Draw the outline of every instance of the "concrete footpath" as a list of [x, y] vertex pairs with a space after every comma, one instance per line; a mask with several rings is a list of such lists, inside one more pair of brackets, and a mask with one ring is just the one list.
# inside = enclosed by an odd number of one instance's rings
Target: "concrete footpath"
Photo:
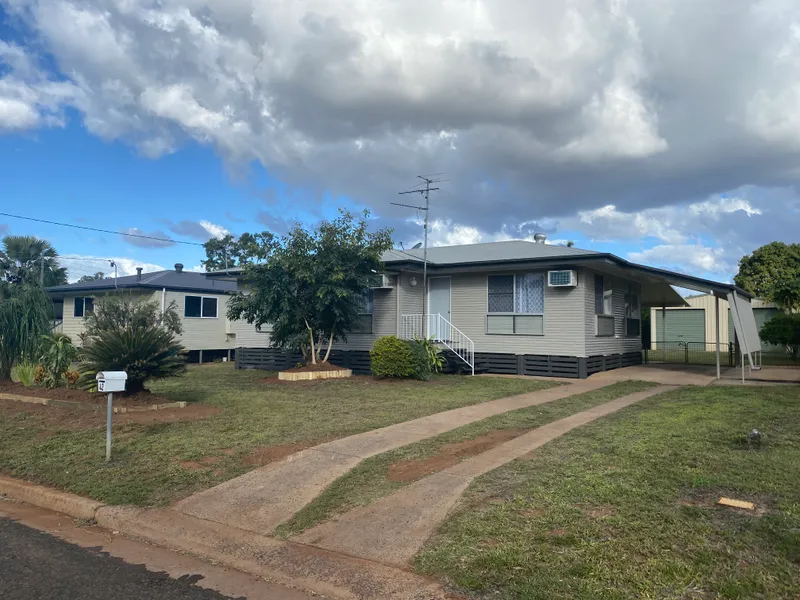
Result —
[[173, 508], [188, 515], [262, 534], [271, 534], [276, 526], [288, 520], [337, 479], [351, 470], [366, 458], [452, 430], [497, 414], [550, 402], [610, 385], [613, 381], [602, 379], [589, 379], [517, 396], [509, 397], [443, 412], [318, 445], [189, 497], [177, 503]]
[[674, 386], [660, 386], [649, 390], [628, 395], [548, 424], [449, 468], [424, 478], [370, 505], [353, 510], [336, 519], [321, 524], [294, 538], [298, 542], [391, 565], [406, 566], [460, 498], [471, 482], [477, 477], [524, 455], [571, 430], [657, 394], [678, 389]]

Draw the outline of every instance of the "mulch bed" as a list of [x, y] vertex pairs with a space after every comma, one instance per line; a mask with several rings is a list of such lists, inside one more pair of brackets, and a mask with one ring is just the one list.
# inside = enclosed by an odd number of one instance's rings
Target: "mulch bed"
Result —
[[284, 372], [293, 373], [309, 372], [332, 371], [339, 371], [344, 369], [345, 367], [337, 366], [327, 362], [322, 362], [315, 364], [308, 364], [304, 366], [284, 370]]
[[[80, 389], [64, 388], [48, 389], [41, 387], [26, 387], [20, 383], [15, 383], [8, 380], [0, 380], [0, 393], [14, 394], [23, 396], [92, 404], [105, 405], [107, 401], [107, 393], [91, 393]], [[132, 395], [114, 394], [114, 405], [119, 406], [128, 406], [132, 407], [156, 404], [165, 404], [173, 401], [165, 397], [153, 394], [148, 391], [143, 391]]]

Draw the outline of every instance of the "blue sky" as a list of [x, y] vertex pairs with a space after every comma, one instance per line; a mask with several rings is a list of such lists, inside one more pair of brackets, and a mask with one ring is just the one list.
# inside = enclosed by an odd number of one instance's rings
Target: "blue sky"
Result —
[[[681, 0], [599, 4], [591, 0], [564, 2], [512, 0], [430, 3], [424, 0], [356, 2], [249, 0], [150, 1], [141, 0], [0, 0], [0, 169], [2, 212], [200, 243], [212, 235], [269, 229], [281, 233], [295, 219], [309, 225], [342, 209], [371, 209], [376, 225], [394, 227], [396, 242], [414, 245], [423, 235], [412, 211], [390, 205], [423, 174], [444, 172], [443, 191], [432, 196], [432, 244], [467, 243], [529, 238], [543, 230], [551, 240], [614, 253], [631, 260], [729, 281], [741, 256], [772, 240], [797, 241], [800, 222], [797, 66], [800, 62], [800, 5], [772, 0], [733, 13], [725, 0], [707, 0], [701, 12]], [[125, 269], [200, 265], [202, 247], [182, 244], [169, 245], [0, 217], [0, 231], [46, 237], [67, 258], [73, 277], [107, 268], [112, 257]], [[716, 36], [723, 14], [727, 36]]]

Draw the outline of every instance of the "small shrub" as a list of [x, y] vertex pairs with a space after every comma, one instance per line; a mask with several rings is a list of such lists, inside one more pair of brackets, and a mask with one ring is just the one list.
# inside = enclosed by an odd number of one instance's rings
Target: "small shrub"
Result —
[[60, 387], [65, 372], [68, 371], [71, 364], [77, 357], [77, 350], [73, 344], [69, 336], [62, 333], [54, 333], [42, 337], [42, 354], [41, 359], [42, 365], [45, 371], [44, 383], [45, 387], [52, 388]]
[[432, 373], [441, 373], [447, 362], [440, 348], [436, 344], [433, 337], [429, 339], [419, 338], [415, 340], [418, 343], [425, 349], [429, 365], [429, 371]]
[[80, 373], [75, 370], [69, 370], [65, 371], [63, 375], [67, 383], [67, 387], [74, 386], [78, 381], [80, 377]]
[[47, 372], [43, 365], [37, 364], [34, 371], [34, 385], [42, 385], [47, 377]]
[[427, 377], [430, 372], [427, 352], [421, 343], [412, 341], [402, 340], [394, 336], [386, 336], [376, 341], [370, 353], [371, 361], [371, 368], [374, 375], [381, 378], [410, 378], [423, 379]]
[[108, 296], [95, 303], [94, 312], [87, 317], [85, 343], [78, 368], [80, 375], [78, 385], [85, 389], [92, 389], [96, 384], [95, 376], [98, 371], [123, 371], [127, 372], [126, 393], [134, 394], [145, 389], [145, 383], [150, 379], [178, 376], [186, 371], [186, 351], [175, 336], [181, 331], [180, 318], [174, 302], [167, 307], [163, 314], [156, 302], [128, 298], [124, 296]]
[[36, 375], [37, 365], [30, 363], [19, 363], [12, 368], [11, 373], [12, 382], [21, 383], [26, 387], [30, 387], [34, 385]]

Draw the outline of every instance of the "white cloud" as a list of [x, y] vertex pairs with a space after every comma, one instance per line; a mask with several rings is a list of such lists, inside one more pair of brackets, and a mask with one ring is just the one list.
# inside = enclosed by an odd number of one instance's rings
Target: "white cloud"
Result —
[[60, 265], [67, 268], [70, 283], [77, 281], [82, 276], [103, 272], [108, 279], [114, 276], [114, 267], [110, 265], [110, 260], [116, 263], [118, 276], [136, 275], [136, 267], [141, 267], [144, 273], [148, 273], [166, 270], [161, 265], [140, 261], [136, 259], [125, 257], [102, 258], [78, 254], [65, 254], [59, 257]]
[[661, 245], [639, 252], [632, 252], [628, 254], [628, 258], [636, 263], [665, 265], [675, 270], [691, 273], [707, 273], [725, 276], [732, 272], [733, 266], [725, 257], [723, 249], [707, 247], [701, 244], [676, 244], [672, 245]]
[[231, 233], [224, 227], [220, 225], [215, 224], [205, 220], [201, 220], [200, 224], [208, 233], [212, 238], [220, 239]]

